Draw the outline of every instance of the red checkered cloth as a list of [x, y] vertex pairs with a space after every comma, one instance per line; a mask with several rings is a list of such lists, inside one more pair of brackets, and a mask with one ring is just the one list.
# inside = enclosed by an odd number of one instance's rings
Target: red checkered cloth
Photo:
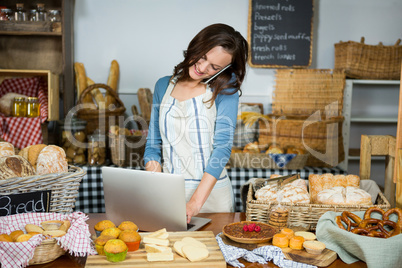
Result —
[[[13, 215], [0, 218], [0, 233], [5, 233], [9, 234], [13, 231], [18, 230], [25, 230], [25, 224], [34, 224], [40, 226], [41, 222], [51, 220], [68, 220], [72, 223], [66, 235], [54, 238], [61, 247], [72, 255], [79, 256], [95, 255], [96, 252], [92, 245], [91, 235], [86, 220], [88, 220], [88, 216], [81, 212], [75, 212], [67, 215], [58, 213], [26, 213]], [[3, 268], [7, 268], [24, 267], [28, 266], [29, 262], [34, 256], [35, 247], [41, 244], [41, 243], [45, 238], [42, 234], [33, 236], [29, 241], [16, 243], [0, 242], [0, 261]]]
[[48, 91], [47, 84], [43, 77], [29, 77], [27, 78], [19, 78], [5, 79], [0, 85], [0, 98], [7, 93], [12, 92], [25, 95], [29, 97], [38, 97], [40, 104], [40, 116], [35, 118], [21, 117], [8, 117], [0, 113], [0, 135], [2, 139], [13, 144], [16, 147], [21, 149], [31, 145], [43, 143], [41, 124], [47, 120], [48, 112], [48, 97], [47, 93]]

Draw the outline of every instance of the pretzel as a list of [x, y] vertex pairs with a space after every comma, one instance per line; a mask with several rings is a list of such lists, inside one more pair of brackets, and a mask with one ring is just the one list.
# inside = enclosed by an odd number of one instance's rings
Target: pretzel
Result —
[[397, 223], [401, 229], [402, 227], [402, 209], [398, 208], [393, 208], [388, 210], [384, 213], [383, 218], [385, 220], [389, 220], [389, 216], [392, 214], [396, 214], [398, 216], [398, 220]]
[[378, 225], [381, 220], [372, 218], [370, 219], [364, 219], [359, 223], [358, 227], [366, 229], [370, 231], [379, 229], [379, 227]]
[[[395, 222], [388, 220], [382, 220], [384, 221], [380, 221], [378, 225], [380, 230], [388, 237], [386, 238], [391, 237], [400, 234], [401, 230], [399, 225]], [[389, 231], [383, 227], [385, 226], [389, 226], [393, 228], [393, 230]]]
[[338, 227], [344, 230], [347, 230], [344, 226], [342, 222], [342, 217], [340, 216], [336, 216], [335, 218], [336, 224], [337, 222]]
[[385, 211], [382, 209], [378, 207], [371, 207], [368, 209], [367, 210], [364, 215], [364, 219], [368, 219], [372, 218], [371, 215], [373, 212], [380, 213], [382, 215], [382, 219], [384, 219], [384, 217]]
[[350, 212], [346, 211], [343, 211], [341, 215], [342, 220], [346, 223], [347, 227], [347, 231], [351, 231], [351, 227], [357, 227], [361, 221], [361, 218], [358, 216]]

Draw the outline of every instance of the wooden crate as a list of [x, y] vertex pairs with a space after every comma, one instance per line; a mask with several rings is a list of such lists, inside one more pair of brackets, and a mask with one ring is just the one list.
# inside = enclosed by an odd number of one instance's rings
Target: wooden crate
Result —
[[5, 79], [9, 78], [26, 77], [31, 77], [36, 76], [45, 77], [47, 81], [48, 87], [48, 121], [55, 121], [59, 120], [59, 76], [53, 73], [49, 70], [26, 70], [20, 69], [22, 70], [16, 69], [0, 69], [0, 83]]

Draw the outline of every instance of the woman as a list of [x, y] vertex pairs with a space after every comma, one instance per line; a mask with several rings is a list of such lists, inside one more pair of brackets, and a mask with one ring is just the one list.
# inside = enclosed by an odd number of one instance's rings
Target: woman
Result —
[[200, 212], [229, 212], [234, 211], [234, 198], [231, 184], [226, 171], [225, 166], [230, 156], [236, 122], [240, 87], [244, 79], [247, 59], [248, 47], [247, 41], [236, 31], [230, 26], [223, 24], [213, 24], [203, 29], [193, 38], [184, 54], [184, 60], [175, 67], [173, 75], [164, 77], [158, 80], [155, 86], [151, 117], [144, 158], [146, 170], [161, 172], [163, 162], [163, 171], [178, 174], [183, 174], [185, 178], [187, 222]]

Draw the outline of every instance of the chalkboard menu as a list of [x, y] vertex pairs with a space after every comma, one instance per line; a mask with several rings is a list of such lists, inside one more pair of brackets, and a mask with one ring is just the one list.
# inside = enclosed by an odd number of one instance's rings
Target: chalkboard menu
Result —
[[250, 45], [249, 52], [249, 64], [251, 67], [282, 68], [301, 68], [311, 66], [313, 29], [313, 0], [249, 0], [248, 40]]
[[32, 192], [17, 194], [4, 195], [0, 195], [0, 216], [6, 216], [23, 213], [30, 213], [49, 212], [50, 203], [51, 197], [51, 190], [46, 190], [44, 191], [40, 191]]

